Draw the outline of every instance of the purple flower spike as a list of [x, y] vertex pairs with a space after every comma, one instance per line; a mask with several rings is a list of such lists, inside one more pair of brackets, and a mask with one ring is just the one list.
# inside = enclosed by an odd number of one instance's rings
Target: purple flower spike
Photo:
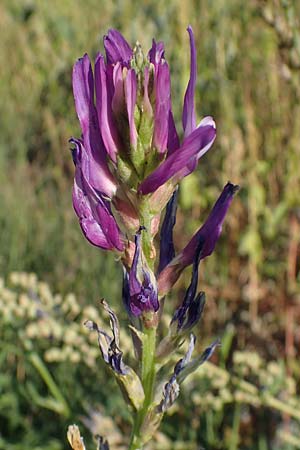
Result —
[[154, 147], [157, 149], [158, 153], [163, 154], [167, 150], [168, 136], [169, 121], [170, 105], [170, 75], [169, 68], [166, 62], [159, 65], [157, 69], [157, 75], [155, 79], [155, 95], [156, 99], [155, 104], [154, 129]]
[[165, 268], [160, 274], [158, 280], [158, 288], [160, 295], [167, 293], [177, 280], [184, 269], [188, 266], [193, 263], [196, 255], [197, 244], [201, 241], [203, 245], [199, 259], [203, 259], [211, 254], [221, 233], [224, 220], [228, 209], [235, 193], [239, 188], [238, 186], [228, 182], [225, 186], [220, 196], [216, 202], [207, 220], [199, 230], [195, 234], [191, 240], [187, 245]]
[[[144, 312], [151, 311], [157, 311], [159, 308], [158, 298], [156, 286], [152, 282], [149, 270], [144, 267], [141, 261], [141, 235], [142, 227], [135, 237], [135, 251], [131, 268], [129, 274], [130, 307], [133, 315], [138, 316]], [[142, 279], [140, 282], [139, 275]]]
[[110, 29], [107, 34], [104, 38], [104, 45], [106, 53], [107, 63], [110, 64], [114, 64], [120, 61], [124, 65], [128, 66], [131, 59], [133, 55], [133, 52], [131, 48], [120, 32], [114, 29]]
[[207, 117], [201, 121], [199, 125], [184, 141], [181, 147], [176, 150], [156, 169], [142, 182], [139, 188], [139, 192], [145, 195], [154, 192], [161, 186], [171, 179], [175, 186], [179, 180], [188, 175], [195, 170], [198, 161], [209, 149], [215, 140], [216, 132], [215, 123], [211, 117]]
[[184, 136], [187, 137], [196, 127], [195, 103], [194, 100], [196, 83], [197, 71], [197, 59], [196, 50], [193, 31], [190, 25], [187, 30], [189, 34], [190, 40], [190, 56], [191, 60], [190, 65], [190, 77], [184, 99], [184, 103], [182, 119], [183, 126], [184, 132]]

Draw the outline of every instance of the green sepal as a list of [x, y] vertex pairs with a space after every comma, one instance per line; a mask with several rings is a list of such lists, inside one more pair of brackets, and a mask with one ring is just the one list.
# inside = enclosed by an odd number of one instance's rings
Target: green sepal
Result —
[[143, 405], [145, 396], [143, 388], [140, 380], [137, 374], [130, 367], [126, 366], [127, 371], [126, 375], [118, 374], [112, 371], [115, 376], [120, 388], [126, 403], [130, 405], [136, 411], [140, 409]]

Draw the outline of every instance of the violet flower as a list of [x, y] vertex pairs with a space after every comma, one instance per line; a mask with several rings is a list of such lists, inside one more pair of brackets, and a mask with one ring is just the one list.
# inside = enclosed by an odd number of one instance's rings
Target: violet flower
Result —
[[208, 218], [201, 228], [197, 231], [189, 242], [184, 248], [164, 269], [159, 275], [158, 280], [158, 286], [159, 294], [163, 295], [167, 293], [177, 280], [184, 268], [192, 264], [195, 258], [198, 242], [202, 241], [203, 245], [199, 259], [203, 259], [212, 253], [219, 238], [222, 230], [222, 226], [227, 212], [235, 193], [239, 187], [228, 182], [223, 189], [221, 194], [215, 204]]

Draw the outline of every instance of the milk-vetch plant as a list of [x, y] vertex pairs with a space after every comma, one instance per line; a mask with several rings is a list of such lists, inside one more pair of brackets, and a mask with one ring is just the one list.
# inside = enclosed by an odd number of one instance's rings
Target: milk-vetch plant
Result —
[[[171, 101], [170, 70], [164, 55], [164, 43], [154, 41], [146, 56], [138, 42], [133, 50], [118, 31], [110, 30], [104, 38], [105, 56], [97, 54], [93, 71], [89, 56], [85, 55], [75, 63], [73, 74], [73, 87], [76, 109], [82, 131], [81, 139], [72, 138], [75, 173], [73, 192], [73, 203], [82, 231], [90, 243], [106, 251], [115, 252], [123, 266], [123, 301], [130, 320], [135, 356], [138, 362], [136, 370], [128, 366], [123, 358], [119, 333], [119, 322], [114, 312], [104, 299], [101, 303], [110, 320], [111, 335], [90, 320], [85, 325], [97, 334], [102, 357], [113, 373], [132, 412], [133, 424], [129, 450], [141, 449], [151, 438], [158, 427], [165, 412], [178, 397], [181, 383], [211, 356], [219, 341], [214, 342], [199, 355], [193, 356], [195, 340], [192, 330], [199, 322], [205, 303], [205, 293], [197, 293], [199, 261], [211, 254], [220, 235], [224, 219], [237, 187], [229, 182], [225, 186], [206, 221], [179, 253], [175, 254], [172, 234], [176, 219], [178, 183], [196, 169], [199, 159], [211, 148], [216, 136], [216, 126], [212, 117], [204, 117], [197, 126], [194, 102], [196, 79], [196, 50], [192, 28], [188, 27], [191, 54], [190, 77], [185, 95], [182, 116], [183, 138], [180, 143], [173, 116]], [[185, 268], [191, 265], [192, 269], [191, 281], [180, 306], [174, 310], [168, 333], [161, 341], [157, 342], [157, 329], [163, 310], [164, 299]], [[172, 367], [170, 359], [185, 339], [189, 341], [187, 353]], [[76, 429], [69, 430], [69, 439], [74, 448]], [[108, 443], [102, 442], [98, 447], [108, 449]]]

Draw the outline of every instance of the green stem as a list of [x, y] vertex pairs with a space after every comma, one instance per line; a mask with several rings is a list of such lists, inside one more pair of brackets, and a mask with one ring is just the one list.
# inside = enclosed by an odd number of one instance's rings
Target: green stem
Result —
[[149, 328], [144, 330], [144, 337], [142, 357], [142, 366], [141, 370], [142, 380], [145, 396], [144, 402], [142, 407], [136, 414], [132, 431], [131, 439], [129, 447], [129, 450], [141, 450], [143, 447], [143, 437], [141, 434], [141, 428], [151, 405], [153, 398], [153, 391], [155, 379], [155, 359], [156, 337], [156, 328]]

